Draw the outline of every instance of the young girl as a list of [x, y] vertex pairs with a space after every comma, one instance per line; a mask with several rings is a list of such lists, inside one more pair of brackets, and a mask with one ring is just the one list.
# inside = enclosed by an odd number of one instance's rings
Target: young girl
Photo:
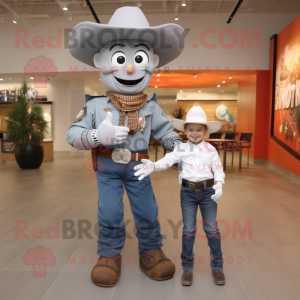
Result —
[[192, 285], [194, 257], [193, 247], [195, 240], [195, 233], [197, 229], [197, 209], [199, 204], [202, 217], [203, 228], [208, 240], [208, 244], [210, 248], [210, 264], [214, 281], [216, 285], [221, 285], [225, 284], [225, 277], [223, 271], [223, 261], [221, 247], [221, 238], [216, 219], [217, 211], [217, 204], [222, 195], [222, 186], [225, 176], [219, 156], [215, 148], [210, 144], [204, 141], [204, 136], [220, 130], [222, 126], [221, 123], [215, 121], [207, 122], [207, 118], [205, 113], [200, 106], [194, 106], [188, 113], [185, 121], [174, 118], [171, 122], [174, 128], [181, 131], [184, 131], [188, 139], [188, 143], [180, 143], [175, 146], [173, 152], [166, 154], [164, 158], [156, 162], [145, 159], [133, 169], [138, 170], [134, 175], [140, 180], [151, 173], [166, 170], [174, 164], [182, 162], [182, 174], [181, 172], [182, 183], [180, 192], [183, 221], [182, 251], [181, 256], [183, 270], [182, 281], [182, 285]]

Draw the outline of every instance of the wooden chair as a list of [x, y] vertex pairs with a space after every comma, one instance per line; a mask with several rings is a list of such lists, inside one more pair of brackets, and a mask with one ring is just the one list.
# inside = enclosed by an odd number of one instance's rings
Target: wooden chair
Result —
[[[225, 149], [226, 147], [225, 151], [232, 151], [232, 165], [233, 167], [234, 159], [234, 152], [236, 147], [235, 144], [233, 146], [231, 142], [226, 142], [225, 145]], [[224, 139], [236, 140], [237, 133], [226, 133]]]
[[243, 148], [247, 148], [248, 150], [248, 154], [247, 167], [249, 167], [249, 150], [251, 147], [251, 141], [253, 133], [241, 133], [240, 138], [239, 140], [241, 141], [245, 141], [249, 143], [240, 143], [239, 147], [240, 146], [243, 150]]

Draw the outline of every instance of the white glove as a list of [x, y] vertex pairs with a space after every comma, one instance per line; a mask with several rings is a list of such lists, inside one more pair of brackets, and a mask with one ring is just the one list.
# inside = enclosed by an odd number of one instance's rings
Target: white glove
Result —
[[136, 165], [134, 168], [134, 170], [140, 170], [134, 173], [135, 176], [139, 176], [138, 180], [142, 180], [145, 177], [149, 175], [154, 171], [155, 167], [154, 163], [151, 161], [147, 159], [143, 159], [141, 160], [142, 164]]
[[215, 194], [210, 197], [217, 203], [220, 201], [222, 194], [222, 183], [220, 182], [216, 182], [216, 183], [213, 187], [214, 191], [215, 189]]
[[107, 112], [106, 119], [101, 123], [97, 129], [96, 133], [96, 137], [98, 141], [99, 144], [110, 145], [121, 144], [125, 142], [129, 131], [129, 128], [124, 126], [116, 126], [112, 125], [112, 114], [111, 112]]

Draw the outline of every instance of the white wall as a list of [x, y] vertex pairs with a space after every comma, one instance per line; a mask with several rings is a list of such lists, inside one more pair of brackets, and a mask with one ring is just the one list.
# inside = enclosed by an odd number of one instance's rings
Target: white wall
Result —
[[[49, 80], [47, 84], [47, 88], [35, 88], [38, 95], [47, 95], [48, 101], [53, 101], [52, 108], [52, 123], [53, 129], [54, 151], [70, 151], [70, 146], [66, 141], [65, 137], [68, 127], [72, 124], [75, 119], [76, 115], [74, 115], [72, 119], [70, 112], [71, 107], [70, 94], [70, 81], [53, 81]], [[0, 90], [7, 89], [13, 90], [16, 88], [20, 88], [21, 82], [10, 82], [8, 83], [0, 83]], [[30, 87], [34, 88], [33, 84], [28, 83]], [[82, 101], [82, 108], [84, 105], [84, 98]]]
[[[172, 70], [180, 69], [184, 70], [201, 68], [203, 69], [210, 68], [213, 70], [217, 68], [225, 69], [227, 67], [231, 69], [238, 68], [244, 69], [248, 67], [253, 70], [258, 69], [266, 70], [269, 66], [269, 42], [272, 35], [278, 33], [297, 17], [297, 14], [247, 14], [243, 13], [235, 16], [231, 24], [226, 23], [228, 16], [227, 14], [181, 14], [178, 23], [185, 29], [191, 29], [187, 35], [185, 47], [182, 54], [174, 61], [167, 66]], [[65, 17], [60, 17], [53, 19], [39, 19], [35, 20], [34, 27], [29, 27], [20, 21], [16, 24], [6, 22], [0, 24], [0, 34], [2, 42], [0, 44], [0, 73], [23, 73], [24, 67], [30, 59], [35, 58], [40, 55], [52, 59], [59, 72], [69, 72], [71, 67], [77, 66], [80, 72], [85, 65], [74, 59], [70, 54], [68, 48], [64, 48], [64, 29], [71, 29], [78, 23], [82, 21], [93, 21], [92, 16], [88, 19], [84, 17], [73, 17], [72, 21], [68, 20], [67, 14]], [[237, 44], [231, 49], [227, 49], [218, 42], [218, 37], [222, 30], [227, 28], [233, 30], [234, 34], [237, 38]], [[167, 23], [174, 23], [174, 15], [170, 14], [153, 15], [147, 15], [151, 27]], [[28, 31], [29, 37], [27, 40], [30, 49], [25, 48], [21, 43], [19, 50], [16, 45], [15, 29], [23, 29]], [[245, 30], [250, 37], [256, 31], [261, 42], [261, 48], [258, 48], [257, 39], [251, 48], [246, 42], [244, 48], [240, 48], [243, 34], [241, 30]], [[46, 41], [52, 36], [57, 36], [57, 30], [61, 30], [61, 47], [58, 49], [52, 49], [48, 47]], [[217, 32], [207, 34], [205, 40], [208, 44], [216, 44], [216, 49], [209, 49], [200, 42], [200, 37], [203, 31], [212, 28]], [[44, 48], [38, 49], [33, 46], [32, 40], [37, 36], [41, 36], [46, 42], [40, 44]], [[232, 43], [233, 37], [232, 33], [226, 33], [223, 40], [227, 44]], [[110, 16], [99, 16], [102, 23], [107, 23]], [[92, 72], [92, 67], [87, 67], [88, 71]], [[192, 45], [197, 46], [195, 50]]]

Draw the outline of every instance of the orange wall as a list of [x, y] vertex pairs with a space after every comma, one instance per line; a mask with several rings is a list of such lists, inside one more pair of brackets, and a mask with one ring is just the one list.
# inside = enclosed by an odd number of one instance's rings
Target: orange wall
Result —
[[255, 131], [254, 142], [255, 146], [253, 158], [258, 159], [266, 159], [268, 150], [269, 126], [270, 122], [269, 117], [270, 110], [269, 105], [269, 89], [268, 89], [270, 77], [270, 71], [257, 71], [256, 78], [256, 96], [255, 119]]
[[[240, 133], [253, 133], [249, 155], [250, 157], [254, 157], [255, 141], [255, 135], [256, 137], [255, 128], [256, 102], [256, 77], [255, 73], [250, 75], [246, 75], [241, 77], [238, 82], [237, 105], [237, 127], [236, 131]], [[247, 149], [243, 149], [243, 153], [248, 153]]]

